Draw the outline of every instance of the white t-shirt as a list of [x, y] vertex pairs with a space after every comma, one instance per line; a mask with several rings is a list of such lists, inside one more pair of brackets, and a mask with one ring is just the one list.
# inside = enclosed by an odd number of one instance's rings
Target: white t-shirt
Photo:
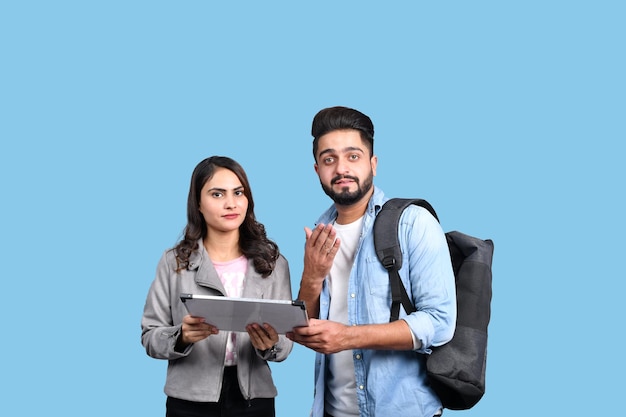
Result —
[[[348, 324], [348, 285], [355, 254], [362, 229], [363, 216], [354, 222], [345, 225], [333, 224], [341, 241], [340, 247], [330, 271], [329, 278], [331, 299], [329, 313], [329, 320]], [[333, 354], [327, 355], [328, 367], [328, 376], [326, 380], [325, 403], [325, 411], [336, 417], [348, 417], [359, 416], [359, 411], [356, 393], [356, 382], [352, 349]]]

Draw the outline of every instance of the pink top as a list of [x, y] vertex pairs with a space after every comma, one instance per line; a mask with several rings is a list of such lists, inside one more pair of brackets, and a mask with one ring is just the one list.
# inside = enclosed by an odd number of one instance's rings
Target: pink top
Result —
[[[221, 262], [212, 261], [214, 266], [226, 291], [227, 297], [241, 297], [244, 285], [244, 280], [247, 269], [248, 262], [246, 257], [243, 255], [231, 261]], [[230, 332], [227, 342], [225, 360], [225, 366], [229, 366], [236, 365], [237, 361], [236, 336], [236, 332]]]

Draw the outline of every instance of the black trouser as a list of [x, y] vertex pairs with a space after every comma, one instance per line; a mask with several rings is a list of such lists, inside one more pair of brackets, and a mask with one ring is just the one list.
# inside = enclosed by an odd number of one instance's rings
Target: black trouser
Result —
[[237, 371], [235, 366], [225, 368], [224, 376], [220, 398], [218, 402], [200, 402], [188, 401], [170, 397], [167, 398], [166, 407], [166, 417], [275, 417], [275, 409], [274, 398], [261, 398], [246, 400], [241, 393], [237, 379]]

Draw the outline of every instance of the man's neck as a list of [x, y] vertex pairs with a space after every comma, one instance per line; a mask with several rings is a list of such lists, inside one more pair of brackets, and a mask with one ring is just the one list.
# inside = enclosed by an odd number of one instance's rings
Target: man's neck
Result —
[[373, 194], [374, 187], [372, 187], [370, 191], [365, 195], [364, 195], [362, 199], [355, 203], [350, 205], [341, 205], [335, 204], [335, 207], [338, 213], [336, 221], [339, 224], [349, 224], [355, 221], [364, 215], [367, 209], [369, 201]]

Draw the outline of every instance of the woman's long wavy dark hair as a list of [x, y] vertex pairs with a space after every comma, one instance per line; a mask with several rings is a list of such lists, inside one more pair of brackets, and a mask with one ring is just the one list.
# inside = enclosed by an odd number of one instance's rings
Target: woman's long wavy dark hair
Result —
[[240, 234], [239, 243], [240, 250], [248, 259], [252, 259], [256, 271], [264, 277], [268, 276], [272, 273], [279, 255], [279, 249], [276, 243], [267, 238], [265, 227], [256, 220], [254, 212], [254, 203], [250, 186], [247, 176], [241, 165], [229, 157], [219, 156], [212, 156], [202, 161], [195, 167], [191, 179], [187, 205], [187, 224], [184, 230], [184, 236], [175, 248], [177, 263], [177, 272], [188, 267], [190, 255], [195, 251], [199, 249], [198, 240], [206, 237], [208, 232], [205, 220], [199, 210], [200, 204], [200, 194], [203, 186], [214, 174], [217, 168], [224, 168], [230, 170], [238, 177], [242, 184], [244, 193], [248, 201], [248, 209], [244, 220], [239, 229]]

